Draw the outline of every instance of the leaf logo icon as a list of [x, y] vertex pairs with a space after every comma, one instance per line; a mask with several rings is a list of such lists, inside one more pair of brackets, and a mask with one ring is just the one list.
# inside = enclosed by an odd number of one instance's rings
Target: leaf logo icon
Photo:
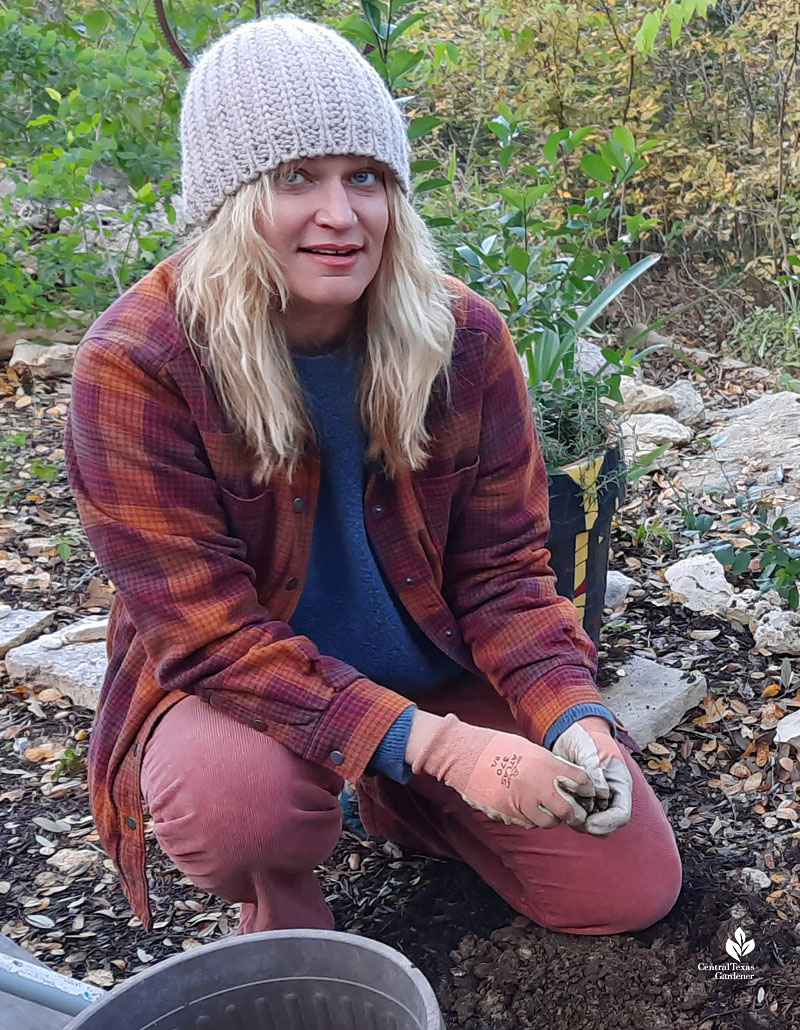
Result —
[[726, 951], [731, 957], [740, 962], [744, 956], [748, 954], [754, 950], [755, 944], [754, 939], [747, 940], [745, 932], [739, 926], [734, 934], [734, 940], [728, 939], [726, 945]]

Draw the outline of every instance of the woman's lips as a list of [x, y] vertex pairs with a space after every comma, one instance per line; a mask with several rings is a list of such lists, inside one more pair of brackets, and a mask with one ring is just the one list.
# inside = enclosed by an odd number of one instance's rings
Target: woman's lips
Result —
[[322, 254], [306, 251], [301, 251], [304, 255], [316, 260], [321, 263], [334, 267], [347, 267], [355, 263], [361, 251], [357, 250], [354, 254], [337, 256], [326, 254]]

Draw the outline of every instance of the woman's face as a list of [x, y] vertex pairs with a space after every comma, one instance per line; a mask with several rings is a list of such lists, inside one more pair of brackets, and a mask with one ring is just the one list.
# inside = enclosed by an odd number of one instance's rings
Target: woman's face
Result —
[[[389, 169], [371, 157], [353, 155], [327, 156], [304, 159], [299, 169], [288, 172], [285, 167], [278, 167], [274, 181], [274, 220], [270, 223], [264, 214], [259, 221], [259, 231], [275, 250], [286, 276], [290, 296], [289, 321], [293, 319], [304, 330], [323, 331], [327, 336], [347, 326], [359, 299], [375, 275], [380, 263], [389, 218], [384, 176], [391, 174]], [[334, 258], [310, 254], [306, 248], [329, 247], [333, 245], [357, 248], [352, 256]]]

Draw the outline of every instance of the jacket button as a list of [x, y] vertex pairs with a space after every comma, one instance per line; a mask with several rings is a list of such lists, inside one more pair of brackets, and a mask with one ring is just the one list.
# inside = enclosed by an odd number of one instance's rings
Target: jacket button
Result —
[[258, 731], [267, 731], [267, 723], [262, 720], [258, 719], [254, 719], [251, 723], [252, 728]]
[[290, 590], [294, 590], [298, 585], [298, 578], [292, 577], [285, 583], [285, 589]]
[[373, 510], [374, 514], [378, 515], [382, 515], [383, 509], [381, 505], [374, 505]]
[[448, 629], [445, 629], [445, 636], [449, 637], [452, 636], [453, 632], [454, 631], [450, 628], [446, 628]]
[[127, 827], [136, 830], [137, 826], [136, 820], [130, 816], [125, 819]]
[[414, 578], [408, 575], [405, 579], [405, 583], [411, 585], [414, 583]]
[[302, 497], [296, 497], [293, 501], [292, 507], [295, 512], [301, 512], [303, 511], [305, 503]]
[[335, 750], [330, 753], [329, 758], [332, 764], [339, 766], [344, 763], [344, 756], [342, 752], [338, 750]]

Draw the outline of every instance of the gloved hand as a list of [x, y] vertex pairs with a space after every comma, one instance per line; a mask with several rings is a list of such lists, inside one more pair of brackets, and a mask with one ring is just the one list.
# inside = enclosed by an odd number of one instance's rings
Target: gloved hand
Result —
[[596, 799], [594, 810], [588, 814], [584, 828], [586, 832], [600, 836], [606, 836], [629, 821], [631, 816], [633, 783], [631, 776], [618, 745], [614, 739], [607, 721], [599, 716], [589, 716], [578, 720], [559, 735], [552, 748], [552, 753], [579, 766], [587, 772], [595, 785]]
[[404, 758], [415, 773], [428, 773], [457, 791], [468, 804], [494, 819], [528, 828], [535, 827], [551, 828], [565, 822], [574, 829], [581, 829], [586, 819], [586, 811], [577, 798], [592, 798], [596, 790], [589, 775], [575, 764], [555, 756], [548, 750], [518, 735], [475, 726], [462, 722], [452, 713], [442, 717], [419, 710], [414, 715]]

